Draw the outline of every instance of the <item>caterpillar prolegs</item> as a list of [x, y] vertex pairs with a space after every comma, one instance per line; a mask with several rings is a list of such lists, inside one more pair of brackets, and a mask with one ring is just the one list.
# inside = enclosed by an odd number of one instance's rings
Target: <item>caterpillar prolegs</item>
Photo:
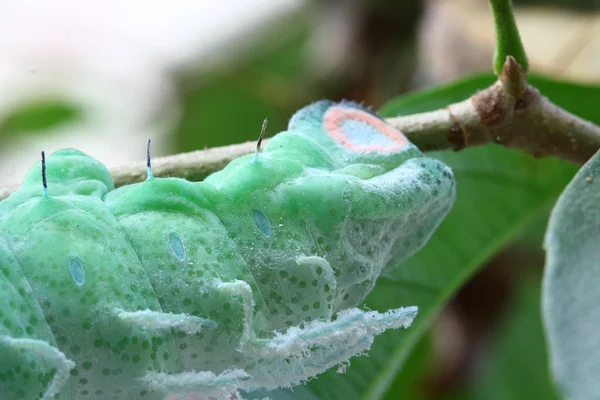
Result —
[[238, 391], [294, 386], [369, 349], [374, 337], [388, 328], [408, 327], [417, 313], [415, 306], [380, 313], [356, 308], [373, 288], [378, 277], [420, 248], [446, 215], [455, 198], [452, 171], [440, 162], [426, 157], [399, 132], [358, 104], [321, 101], [298, 111], [291, 120], [287, 131], [277, 134], [260, 153], [239, 158], [201, 182], [151, 176], [144, 182], [115, 189], [109, 171], [98, 161], [72, 148], [54, 153], [44, 162], [45, 174], [37, 164], [26, 176], [20, 189], [0, 204], [0, 399], [169, 399], [193, 393], [206, 397], [227, 398]]

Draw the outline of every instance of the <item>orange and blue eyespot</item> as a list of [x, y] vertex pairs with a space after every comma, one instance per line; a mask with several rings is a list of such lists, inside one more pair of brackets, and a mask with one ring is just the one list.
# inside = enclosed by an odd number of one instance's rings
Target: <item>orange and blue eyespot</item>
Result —
[[338, 143], [347, 149], [358, 152], [394, 152], [401, 151], [410, 143], [402, 133], [388, 125], [380, 118], [369, 112], [361, 108], [349, 107], [344, 103], [340, 103], [342, 104], [329, 107], [324, 115], [323, 123], [326, 133]]

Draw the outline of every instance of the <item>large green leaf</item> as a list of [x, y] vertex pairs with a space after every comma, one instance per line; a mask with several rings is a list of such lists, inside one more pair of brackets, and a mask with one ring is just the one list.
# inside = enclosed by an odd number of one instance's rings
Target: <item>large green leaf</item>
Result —
[[566, 399], [600, 399], [600, 289], [600, 200], [600, 153], [597, 153], [578, 173], [561, 196], [551, 215], [545, 240], [547, 255], [546, 274], [544, 278], [543, 306], [553, 370], [556, 379]]
[[532, 399], [559, 400], [549, 375], [548, 364], [541, 317], [540, 302], [541, 283], [537, 276], [525, 278], [517, 287], [517, 295], [499, 330], [489, 347], [489, 351], [482, 363], [483, 367], [477, 374], [465, 400], [528, 400]]
[[[517, 261], [517, 268], [527, 271], [514, 282], [514, 289], [506, 308], [499, 320], [499, 325], [492, 334], [477, 351], [477, 369], [470, 371], [470, 379], [462, 385], [456, 387], [449, 393], [432, 397], [406, 397], [411, 400], [529, 400], [533, 399], [558, 400], [559, 398], [550, 376], [540, 309], [541, 277], [541, 270], [532, 269], [531, 260], [526, 257]], [[536, 231], [535, 240], [539, 245], [544, 234], [538, 235]]]
[[[430, 154], [443, 160], [453, 168], [457, 181], [457, 201], [449, 216], [424, 248], [398, 268], [392, 279], [381, 279], [365, 303], [369, 308], [383, 310], [409, 305], [419, 305], [419, 314], [412, 327], [407, 330], [387, 332], [377, 339], [368, 356], [356, 358], [346, 373], [341, 375], [332, 370], [307, 384], [310, 391], [321, 399], [360, 399], [403, 398], [403, 386], [398, 384], [393, 392], [388, 390], [397, 379], [414, 346], [421, 338], [444, 305], [485, 262], [515, 238], [521, 231], [553, 202], [575, 172], [576, 167], [555, 159], [535, 159], [526, 154], [491, 145], [457, 152], [439, 152]], [[495, 79], [490, 75], [479, 75], [448, 86], [405, 96], [391, 102], [381, 110], [384, 117], [432, 110], [469, 97], [477, 90], [487, 87]], [[591, 105], [600, 103], [600, 89], [552, 81], [534, 76], [531, 81], [556, 103], [585, 118], [600, 122], [600, 111]]]

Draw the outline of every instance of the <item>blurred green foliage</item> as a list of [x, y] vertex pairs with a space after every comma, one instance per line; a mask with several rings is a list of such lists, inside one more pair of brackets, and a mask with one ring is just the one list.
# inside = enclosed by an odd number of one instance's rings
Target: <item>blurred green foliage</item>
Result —
[[214, 71], [201, 77], [190, 76], [181, 78], [179, 84], [182, 101], [182, 116], [174, 134], [176, 151], [180, 152], [191, 151], [202, 148], [220, 146], [257, 139], [264, 118], [268, 118], [267, 137], [286, 129], [288, 118], [301, 106], [323, 95], [322, 91], [307, 82], [304, 58], [308, 34], [307, 30], [302, 30], [280, 41], [274, 40], [268, 48], [256, 52], [252, 57], [232, 66], [224, 73]]
[[45, 101], [38, 101], [24, 104], [6, 113], [6, 117], [0, 119], [0, 137], [31, 133], [43, 134], [50, 130], [58, 127], [63, 124], [74, 122], [82, 116], [80, 108], [72, 104], [58, 100], [47, 100]]
[[510, 310], [503, 318], [503, 322], [488, 347], [488, 351], [464, 398], [466, 400], [525, 400], [534, 399], [559, 400], [555, 387], [550, 378], [546, 345], [542, 323], [540, 307], [541, 285], [541, 275], [525, 277], [517, 287], [517, 293], [511, 305]]

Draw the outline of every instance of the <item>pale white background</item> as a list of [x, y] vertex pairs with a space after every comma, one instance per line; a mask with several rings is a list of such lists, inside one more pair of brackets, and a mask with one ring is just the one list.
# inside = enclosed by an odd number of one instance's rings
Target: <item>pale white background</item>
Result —
[[152, 137], [154, 146], [163, 150], [168, 147], [167, 135], [177, 119], [178, 107], [171, 78], [173, 72], [187, 69], [200, 70], [222, 67], [248, 49], [270, 23], [306, 6], [303, 0], [178, 0], [160, 1], [138, 0], [1, 0], [0, 5], [0, 119], [16, 107], [33, 99], [62, 98], [81, 105], [83, 119], [77, 123], [62, 127], [49, 134], [31, 136], [0, 142], [0, 185], [18, 183], [29, 167], [38, 161], [40, 149], [50, 153], [63, 147], [75, 147], [97, 158], [110, 167], [143, 157], [146, 138]]

